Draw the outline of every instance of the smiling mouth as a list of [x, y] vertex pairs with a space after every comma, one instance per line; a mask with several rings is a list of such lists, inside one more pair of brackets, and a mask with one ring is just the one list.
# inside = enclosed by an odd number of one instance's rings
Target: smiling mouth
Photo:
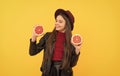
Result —
[[61, 26], [56, 26], [54, 27], [59, 28]]

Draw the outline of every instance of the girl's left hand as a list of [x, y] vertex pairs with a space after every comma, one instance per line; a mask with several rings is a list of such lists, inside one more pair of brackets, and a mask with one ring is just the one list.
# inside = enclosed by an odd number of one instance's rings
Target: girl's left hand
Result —
[[79, 54], [82, 43], [83, 42], [79, 43], [74, 43], [71, 38], [71, 42], [73, 46], [74, 46], [76, 50], [75, 49], [76, 54]]

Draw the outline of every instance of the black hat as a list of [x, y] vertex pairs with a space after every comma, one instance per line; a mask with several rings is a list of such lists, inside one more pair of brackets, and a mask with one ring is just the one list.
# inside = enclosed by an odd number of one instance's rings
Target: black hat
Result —
[[57, 9], [55, 13], [55, 19], [59, 14], [63, 14], [70, 20], [71, 26], [71, 30], [73, 30], [74, 26], [74, 17], [70, 11], [68, 10], [61, 9]]

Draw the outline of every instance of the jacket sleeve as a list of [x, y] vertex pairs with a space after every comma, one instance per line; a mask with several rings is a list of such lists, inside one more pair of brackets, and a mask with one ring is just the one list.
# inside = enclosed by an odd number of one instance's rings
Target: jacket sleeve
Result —
[[79, 54], [77, 54], [75, 53], [75, 49], [73, 45], [72, 51], [72, 55], [71, 59], [70, 66], [73, 67], [77, 64], [80, 54], [80, 51]]
[[33, 39], [30, 39], [29, 52], [30, 55], [32, 56], [38, 54], [41, 50], [45, 48], [46, 39], [47, 33], [39, 40], [39, 43], [36, 43], [36, 41], [34, 42], [30, 41]]

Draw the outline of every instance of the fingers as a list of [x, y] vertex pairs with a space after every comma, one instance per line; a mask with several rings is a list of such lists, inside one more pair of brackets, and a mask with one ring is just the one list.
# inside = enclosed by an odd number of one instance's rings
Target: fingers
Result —
[[76, 46], [81, 46], [81, 44], [76, 44]]

